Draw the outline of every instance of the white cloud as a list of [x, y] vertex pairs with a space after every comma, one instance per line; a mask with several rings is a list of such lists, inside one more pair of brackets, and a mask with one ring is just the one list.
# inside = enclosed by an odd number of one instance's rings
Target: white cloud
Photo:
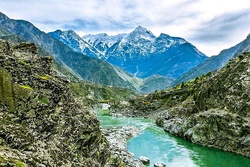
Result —
[[[45, 0], [41, 1], [27, 0], [0, 0], [0, 11], [6, 14], [11, 18], [28, 20], [45, 32], [57, 30], [58, 29], [72, 29], [81, 34], [106, 32], [112, 34], [132, 31], [136, 26], [141, 25], [147, 28], [157, 35], [162, 32], [174, 36], [183, 37], [196, 46], [207, 55], [213, 55], [224, 49], [234, 45], [244, 39], [250, 31], [250, 0], [221, 0], [217, 1], [199, 0]], [[244, 15], [238, 15], [241, 19], [237, 19], [237, 13]]]

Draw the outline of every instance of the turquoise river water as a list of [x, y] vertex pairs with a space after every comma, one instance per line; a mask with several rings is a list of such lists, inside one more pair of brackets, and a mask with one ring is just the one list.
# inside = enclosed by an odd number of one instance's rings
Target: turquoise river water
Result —
[[225, 152], [215, 149], [201, 146], [194, 144], [181, 138], [175, 137], [169, 134], [164, 132], [161, 128], [156, 126], [152, 120], [145, 119], [139, 118], [123, 118], [117, 117], [103, 116], [99, 115], [98, 117], [101, 123], [101, 126], [105, 128], [106, 127], [133, 125], [141, 129], [141, 133], [137, 136], [133, 138], [128, 141], [127, 146], [128, 151], [134, 153], [136, 159], [140, 156], [145, 156], [149, 158], [151, 162], [149, 167], [153, 167], [153, 164], [157, 162], [161, 162], [165, 163], [167, 167], [250, 167], [250, 158], [243, 157], [236, 154]]

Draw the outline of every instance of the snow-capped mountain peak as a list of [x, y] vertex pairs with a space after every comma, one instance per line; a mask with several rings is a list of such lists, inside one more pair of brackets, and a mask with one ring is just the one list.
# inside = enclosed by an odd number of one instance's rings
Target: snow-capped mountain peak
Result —
[[172, 46], [173, 45], [179, 44], [180, 45], [186, 43], [188, 43], [185, 39], [177, 37], [171, 37], [171, 36], [167, 34], [161, 33], [159, 37], [156, 38], [156, 40], [155, 45], [157, 46], [166, 47], [168, 48]]
[[102, 53], [101, 53], [96, 49], [90, 45], [90, 44], [85, 41], [76, 33], [72, 30], [65, 31], [58, 30], [49, 33], [47, 34], [58, 40], [64, 43], [68, 46], [74, 51], [77, 52], [82, 53], [91, 57], [98, 58], [99, 58], [103, 57]]
[[128, 37], [127, 35], [126, 40], [130, 40], [133, 39], [133, 40], [141, 38], [147, 40], [151, 41], [155, 39], [156, 38], [152, 32], [141, 26], [139, 26], [135, 28], [135, 30], [128, 34]]
[[94, 35], [90, 34], [86, 35], [81, 38], [90, 44], [90, 45], [95, 46], [101, 43], [102, 43], [108, 46], [108, 47], [112, 47], [111, 46], [119, 41], [127, 35], [125, 34], [120, 34], [113, 36], [109, 36], [109, 35], [105, 33], [102, 33]]
[[[88, 47], [81, 52], [92, 57], [91, 54], [97, 54], [96, 58], [98, 57], [110, 63], [120, 67], [124, 69], [134, 75], [141, 77], [148, 77], [154, 74], [157, 74], [169, 77], [176, 78], [188, 70], [199, 64], [207, 58], [204, 54], [198, 51], [197, 48], [183, 38], [175, 37], [162, 33], [157, 38], [152, 32], [141, 26], [137, 26], [134, 30], [127, 34], [120, 34], [113, 36], [104, 33], [93, 35], [86, 35], [82, 37], [82, 40], [87, 42], [90, 47]], [[72, 31], [70, 35], [74, 36]], [[75, 44], [73, 42], [71, 39], [71, 44]]]

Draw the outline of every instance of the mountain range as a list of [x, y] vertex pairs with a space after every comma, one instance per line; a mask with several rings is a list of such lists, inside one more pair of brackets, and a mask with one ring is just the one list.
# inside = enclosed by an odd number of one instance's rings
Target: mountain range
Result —
[[156, 74], [169, 78], [176, 78], [190, 69], [196, 66], [205, 60], [207, 56], [199, 51], [196, 47], [182, 38], [176, 37], [172, 37], [163, 33], [157, 38], [152, 32], [141, 26], [138, 26], [135, 30], [127, 34], [119, 34], [114, 36], [110, 36], [104, 33], [92, 35], [91, 34], [81, 37], [71, 30], [67, 31], [62, 31], [58, 30], [54, 32], [49, 33], [53, 38], [57, 39], [65, 44], [73, 50], [90, 56], [104, 60], [123, 69], [128, 72], [137, 77], [146, 78]]
[[220, 54], [216, 56], [208, 57], [202, 53], [194, 46], [183, 38], [175, 37], [162, 33], [157, 38], [152, 32], [141, 26], [136, 27], [132, 32], [110, 36], [106, 33], [87, 35], [81, 37], [72, 30], [65, 31], [57, 30], [53, 32], [47, 33], [40, 30], [31, 23], [23, 20], [12, 20], [2, 13], [0, 13], [0, 38], [18, 42], [26, 41], [35, 43], [39, 48], [40, 55], [52, 55], [56, 61], [58, 69], [62, 69], [60, 66], [66, 71], [80, 80], [87, 80], [98, 84], [129, 88], [135, 90], [140, 93], [149, 93], [157, 90], [164, 89], [172, 85], [176, 85], [212, 71], [220, 69], [232, 58], [242, 53], [250, 50], [250, 37], [248, 36], [245, 40], [234, 46], [228, 49], [223, 50]]
[[1, 29], [12, 34], [12, 36], [16, 36], [29, 42], [33, 42], [41, 48], [46, 49], [47, 53], [53, 56], [56, 61], [62, 65], [69, 71], [80, 79], [82, 80], [86, 80], [105, 85], [117, 86], [122, 87], [127, 87], [135, 90], [142, 84], [140, 79], [136, 78], [122, 70], [117, 70], [118, 68], [102, 60], [93, 58], [85, 55], [81, 53], [77, 53], [63, 43], [53, 38], [46, 33], [40, 30], [31, 23], [23, 20], [14, 20], [9, 18], [1, 12], [0, 15], [0, 25]]
[[[130, 161], [125, 158], [127, 154], [118, 149], [113, 150], [100, 128], [100, 122], [89, 110], [89, 106], [94, 107], [97, 102], [111, 102], [110, 114], [146, 117], [155, 119], [157, 125], [162, 127], [167, 132], [207, 147], [212, 147], [250, 157], [250, 53], [237, 54], [250, 51], [250, 36], [238, 44], [228, 49], [222, 51], [219, 55], [208, 58], [184, 39], [163, 34], [156, 38], [149, 30], [140, 26], [130, 33], [110, 37], [106, 34], [90, 35], [81, 38], [72, 30], [64, 32], [60, 30], [48, 34], [43, 32], [27, 21], [21, 20], [12, 20], [0, 12], [0, 132], [0, 166], [77, 166], [81, 167], [90, 166], [138, 166], [136, 165], [124, 165]], [[178, 77], [174, 84], [179, 84], [167, 90], [158, 90], [147, 95], [139, 96], [134, 96], [132, 89], [146, 93], [169, 86]], [[77, 80], [88, 80], [92, 82], [76, 82], [60, 76], [59, 72], [63, 74], [69, 73]], [[119, 132], [131, 137], [131, 133], [126, 131]], [[14, 43], [6, 42], [1, 39], [13, 41]], [[95, 85], [93, 82], [109, 86]], [[195, 78], [189, 82], [178, 83]], [[123, 89], [119, 87], [127, 87], [131, 89]], [[106, 136], [113, 136], [107, 132]], [[123, 100], [132, 97], [127, 101]], [[210, 72], [219, 69], [218, 71]], [[116, 86], [120, 88], [111, 87]]]

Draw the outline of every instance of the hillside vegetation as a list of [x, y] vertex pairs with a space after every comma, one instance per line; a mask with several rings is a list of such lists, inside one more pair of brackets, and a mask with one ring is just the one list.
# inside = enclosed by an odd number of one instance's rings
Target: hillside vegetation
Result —
[[198, 144], [210, 147], [218, 148], [223, 150], [237, 153], [245, 156], [250, 157], [250, 95], [250, 53], [245, 53], [229, 61], [229, 63], [218, 72], [211, 72], [205, 75], [196, 78], [188, 82], [180, 84], [173, 88], [162, 91], [157, 91], [149, 95], [131, 99], [128, 104], [125, 105], [113, 106], [113, 113], [120, 112], [125, 115], [151, 117], [156, 118], [157, 125], [162, 126], [166, 132], [179, 136]]

